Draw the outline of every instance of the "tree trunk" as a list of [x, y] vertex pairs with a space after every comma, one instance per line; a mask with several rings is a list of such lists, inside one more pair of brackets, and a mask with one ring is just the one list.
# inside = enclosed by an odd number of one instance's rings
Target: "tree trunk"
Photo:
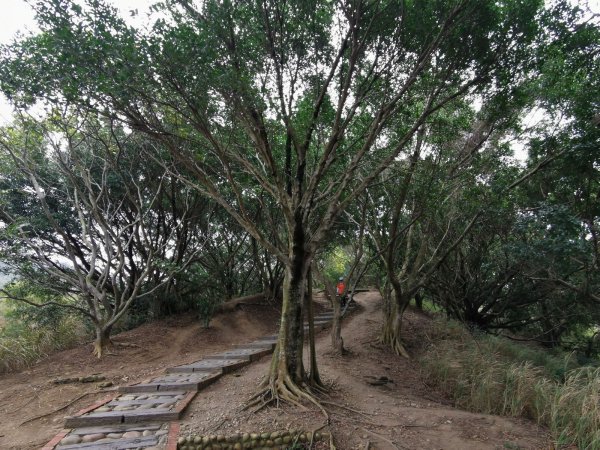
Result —
[[112, 342], [110, 338], [111, 334], [112, 326], [106, 327], [101, 326], [103, 325], [95, 324], [96, 338], [94, 342], [94, 348], [93, 353], [97, 358], [101, 358], [105, 354], [106, 350], [112, 346]]
[[411, 298], [403, 294], [399, 289], [389, 288], [384, 290], [384, 316], [381, 339], [382, 343], [387, 345], [399, 355], [409, 358], [409, 355], [401, 341], [402, 322], [403, 314]]
[[313, 297], [312, 294], [312, 269], [309, 269], [307, 277], [307, 284], [305, 294], [305, 306], [309, 330], [309, 347], [310, 355], [309, 376], [308, 380], [310, 385], [315, 387], [322, 388], [323, 386], [318, 369], [316, 357], [315, 341], [314, 322]]
[[290, 266], [285, 268], [281, 321], [278, 340], [272, 359], [268, 379], [266, 383], [266, 390], [258, 394], [250, 405], [260, 403], [264, 406], [272, 402], [286, 401], [298, 405], [303, 399], [318, 404], [312, 396], [303, 364], [303, 306], [306, 283], [310, 261], [307, 257], [304, 245], [304, 234], [300, 224], [296, 224], [291, 251]]

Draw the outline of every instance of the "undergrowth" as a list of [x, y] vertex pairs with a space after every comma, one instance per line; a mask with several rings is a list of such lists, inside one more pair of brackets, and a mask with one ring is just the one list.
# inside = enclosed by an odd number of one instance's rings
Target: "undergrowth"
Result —
[[550, 429], [557, 446], [575, 445], [580, 449], [600, 449], [600, 367], [578, 367], [574, 358], [569, 355], [553, 354], [547, 350], [489, 335], [473, 335], [456, 322], [441, 320], [436, 321], [430, 337], [432, 345], [421, 359], [425, 381], [440, 388], [452, 399], [458, 407], [477, 412], [529, 418]]
[[6, 313], [6, 321], [0, 329], [0, 374], [20, 369], [31, 365], [53, 352], [69, 348], [90, 339], [90, 332], [85, 326], [80, 317], [68, 314], [63, 314], [48, 323], [33, 320], [29, 317], [25, 317], [21, 314], [15, 314], [15, 309], [9, 309]]

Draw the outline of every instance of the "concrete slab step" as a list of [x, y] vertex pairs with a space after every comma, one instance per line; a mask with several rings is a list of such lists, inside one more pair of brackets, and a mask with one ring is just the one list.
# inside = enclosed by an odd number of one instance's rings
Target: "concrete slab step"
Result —
[[181, 414], [180, 409], [156, 409], [124, 411], [96, 412], [92, 412], [79, 416], [73, 416], [65, 418], [65, 427], [70, 428], [88, 427], [95, 426], [136, 423], [161, 421], [162, 422], [178, 420]]
[[277, 342], [276, 338], [272, 340], [260, 340], [244, 344], [235, 344], [234, 347], [237, 348], [242, 349], [265, 348], [269, 348], [273, 351], [275, 347]]
[[148, 424], [138, 424], [102, 426], [98, 426], [84, 427], [73, 429], [70, 434], [80, 435], [79, 436], [95, 434], [124, 433], [130, 431], [157, 431], [161, 429], [162, 425], [161, 423], [152, 423]]
[[219, 370], [224, 374], [229, 373], [243, 366], [250, 364], [250, 361], [245, 359], [205, 359], [190, 364], [169, 368], [167, 369], [167, 373], [179, 373], [202, 372], [218, 372]]
[[241, 348], [224, 352], [219, 354], [208, 356], [207, 359], [243, 359], [249, 361], [254, 361], [266, 355], [270, 354], [273, 350], [269, 348]]
[[166, 392], [176, 390], [197, 391], [215, 381], [222, 375], [222, 371], [215, 371], [213, 372], [194, 372], [182, 377], [174, 378], [171, 374], [154, 378], [148, 381], [128, 386], [122, 386], [118, 388], [120, 392], [128, 393], [151, 392]]

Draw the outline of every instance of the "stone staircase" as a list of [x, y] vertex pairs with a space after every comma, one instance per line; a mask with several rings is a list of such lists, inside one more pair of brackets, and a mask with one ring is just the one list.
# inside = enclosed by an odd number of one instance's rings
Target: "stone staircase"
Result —
[[[164, 374], [136, 384], [119, 387], [118, 392], [65, 419], [65, 429], [46, 445], [42, 450], [125, 450], [130, 449], [143, 450], [176, 450], [178, 427], [177, 423], [186, 408], [200, 390], [219, 379], [220, 377], [261, 358], [273, 352], [277, 341], [277, 335], [263, 337], [247, 344], [238, 344], [231, 350], [209, 356], [192, 363], [168, 368]], [[325, 312], [315, 316], [314, 323], [315, 331], [320, 331], [330, 323], [333, 317], [333, 312]]]

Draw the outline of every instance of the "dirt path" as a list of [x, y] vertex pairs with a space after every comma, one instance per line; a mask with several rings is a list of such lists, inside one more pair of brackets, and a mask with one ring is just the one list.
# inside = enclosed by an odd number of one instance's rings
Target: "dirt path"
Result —
[[[453, 408], [437, 394], [422, 383], [419, 368], [416, 362], [399, 358], [377, 345], [377, 337], [381, 321], [380, 298], [377, 293], [368, 293], [357, 297], [362, 309], [344, 322], [342, 334], [349, 354], [343, 357], [331, 355], [329, 333], [325, 331], [319, 334], [317, 344], [320, 371], [323, 378], [333, 386], [333, 395], [323, 400], [331, 415], [331, 430], [339, 450], [363, 449], [368, 442], [371, 449], [430, 449], [475, 450], [516, 448], [525, 449], [538, 449], [549, 448], [546, 432], [527, 421], [466, 412]], [[240, 411], [240, 407], [252, 394], [268, 368], [269, 358], [263, 360], [239, 371], [233, 376], [226, 376], [200, 393], [188, 410], [182, 425], [183, 433], [200, 434], [269, 431], [288, 428], [312, 430], [321, 427], [325, 422], [323, 414], [314, 408], [304, 411], [286, 406], [266, 409], [256, 413]], [[408, 313], [407, 331], [415, 333], [409, 341], [409, 349], [421, 348], [420, 336], [429, 319], [414, 313]], [[379, 387], [368, 384], [375, 378], [386, 377], [394, 381]]]
[[[368, 442], [371, 449], [490, 449], [513, 448], [532, 449], [549, 447], [545, 432], [529, 422], [464, 412], [453, 408], [438, 395], [422, 383], [417, 362], [398, 358], [376, 344], [381, 317], [379, 296], [373, 292], [357, 297], [362, 309], [344, 321], [343, 335], [349, 354], [343, 358], [330, 354], [329, 334], [326, 330], [318, 335], [317, 346], [321, 375], [333, 387], [331, 396], [323, 399], [331, 417], [331, 428], [339, 450], [363, 448]], [[229, 349], [231, 344], [248, 342], [260, 336], [273, 333], [278, 316], [276, 309], [257, 306], [217, 317], [206, 331], [194, 317], [186, 316], [146, 325], [118, 336], [116, 341], [134, 346], [118, 347], [116, 353], [98, 362], [89, 354], [89, 345], [59, 353], [20, 373], [0, 376], [0, 448], [25, 450], [39, 448], [62, 428], [63, 418], [105, 395], [94, 385], [73, 384], [55, 385], [51, 381], [58, 377], [81, 376], [100, 373], [115, 384], [130, 384], [160, 373], [167, 367], [194, 361], [213, 353]], [[314, 429], [324, 425], [324, 415], [316, 409], [301, 410], [285, 406], [265, 409], [257, 413], [241, 412], [241, 406], [251, 395], [266, 372], [270, 358], [266, 357], [258, 362], [227, 376], [200, 392], [188, 409], [182, 423], [183, 432], [211, 432], [270, 431], [285, 428]], [[410, 312], [407, 324], [407, 341], [412, 352], [419, 350], [430, 319]], [[394, 382], [374, 387], [369, 381], [385, 376]], [[87, 392], [92, 393], [57, 413], [51, 413]], [[49, 415], [22, 425], [27, 420], [43, 414]]]

